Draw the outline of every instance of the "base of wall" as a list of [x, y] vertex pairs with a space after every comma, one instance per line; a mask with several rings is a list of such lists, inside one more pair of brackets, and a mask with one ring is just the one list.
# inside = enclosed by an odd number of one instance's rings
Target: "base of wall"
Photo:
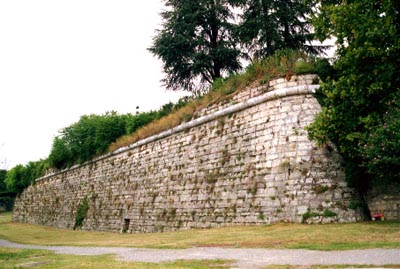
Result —
[[394, 185], [389, 186], [384, 189], [380, 188], [375, 188], [370, 191], [367, 196], [368, 204], [369, 209], [371, 214], [371, 218], [373, 218], [377, 220], [400, 221], [400, 184]]

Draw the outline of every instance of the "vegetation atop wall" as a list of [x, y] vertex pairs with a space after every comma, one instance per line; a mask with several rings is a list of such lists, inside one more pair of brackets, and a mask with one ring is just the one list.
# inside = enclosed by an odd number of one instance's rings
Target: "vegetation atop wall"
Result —
[[278, 51], [275, 55], [261, 61], [257, 61], [250, 65], [244, 73], [233, 75], [225, 79], [217, 80], [207, 94], [191, 98], [187, 97], [180, 100], [175, 104], [169, 103], [164, 105], [157, 111], [144, 112], [135, 115], [129, 114], [121, 115], [115, 112], [108, 112], [103, 115], [86, 115], [81, 117], [79, 121], [61, 130], [60, 135], [54, 139], [53, 146], [48, 159], [50, 167], [60, 169], [87, 161], [98, 155], [118, 149], [150, 136], [172, 128], [191, 119], [196, 111], [229, 97], [234, 93], [243, 89], [256, 81], [260, 83], [265, 83], [274, 78], [297, 74], [314, 72], [316, 60], [301, 52], [289, 50]]
[[134, 114], [126, 114], [122, 115], [115, 112], [107, 112], [102, 115], [83, 115], [79, 121], [61, 130], [60, 135], [54, 138], [51, 151], [47, 159], [29, 163], [28, 165], [17, 165], [8, 172], [6, 182], [7, 188], [19, 193], [26, 187], [34, 183], [35, 179], [40, 177], [49, 169], [61, 169], [86, 162], [97, 156], [131, 144], [139, 140], [172, 128], [191, 119], [196, 111], [215, 103], [231, 97], [235, 93], [254, 83], [257, 85], [265, 83], [274, 78], [314, 72], [319, 63], [316, 59], [298, 51], [284, 50], [277, 52], [272, 56], [260, 61], [256, 61], [247, 67], [244, 73], [232, 75], [225, 79], [216, 80], [207, 94], [202, 96], [181, 98], [176, 104], [170, 103], [163, 105], [159, 110]]
[[129, 113], [121, 115], [116, 112], [107, 112], [102, 115], [85, 115], [81, 117], [79, 121], [61, 130], [59, 136], [54, 139], [52, 148], [48, 160], [49, 167], [60, 169], [69, 167], [75, 164], [80, 164], [90, 160], [96, 156], [106, 153], [110, 144], [114, 142], [120, 137], [124, 135], [134, 133], [140, 128], [177, 110], [188, 102], [188, 98], [183, 98], [175, 104], [169, 103], [162, 106], [160, 110], [140, 113], [134, 115]]
[[245, 72], [232, 75], [227, 78], [221, 78], [216, 80], [206, 94], [197, 97], [192, 100], [186, 105], [166, 116], [156, 120], [144, 126], [133, 133], [124, 136], [120, 138], [115, 142], [111, 144], [109, 150], [113, 151], [117, 149], [128, 145], [150, 136], [172, 128], [184, 122], [191, 120], [195, 112], [210, 105], [232, 97], [236, 93], [242, 90], [249, 85], [258, 85], [266, 83], [272, 79], [282, 77], [290, 77], [290, 75], [320, 72], [324, 67], [319, 60], [302, 52], [290, 50], [279, 50], [274, 55], [259, 61], [255, 61], [246, 68]]

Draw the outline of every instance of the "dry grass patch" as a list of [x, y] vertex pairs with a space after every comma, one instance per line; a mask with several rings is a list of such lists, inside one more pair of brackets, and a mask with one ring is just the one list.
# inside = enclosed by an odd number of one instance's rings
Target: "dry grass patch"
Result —
[[260, 226], [227, 227], [210, 229], [197, 229], [174, 232], [145, 234], [123, 234], [103, 232], [94, 232], [66, 230], [49, 227], [9, 222], [11, 215], [0, 214], [0, 238], [15, 242], [28, 244], [51, 245], [96, 246], [113, 246], [159, 248], [188, 248], [198, 246], [219, 246], [261, 248], [301, 248], [319, 250], [341, 250], [375, 248], [400, 248], [400, 222], [369, 222], [345, 224], [312, 225], [300, 224], [279, 224]]

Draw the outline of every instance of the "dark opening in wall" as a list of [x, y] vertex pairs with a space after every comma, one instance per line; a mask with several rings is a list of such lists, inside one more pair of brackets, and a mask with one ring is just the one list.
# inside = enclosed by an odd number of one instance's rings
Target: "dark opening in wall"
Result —
[[130, 219], [124, 219], [123, 227], [122, 232], [125, 233], [128, 231], [130, 224]]

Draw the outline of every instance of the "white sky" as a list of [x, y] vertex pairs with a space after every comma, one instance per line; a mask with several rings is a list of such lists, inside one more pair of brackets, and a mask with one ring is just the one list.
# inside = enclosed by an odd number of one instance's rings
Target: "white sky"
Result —
[[52, 142], [59, 130], [77, 121], [84, 114], [102, 114], [107, 111], [114, 110], [120, 113], [134, 112], [137, 105], [142, 112], [158, 108], [169, 101], [175, 101], [184, 94], [164, 90], [160, 81], [163, 77], [161, 61], [155, 58], [146, 50], [150, 45], [156, 29], [160, 28], [161, 19], [159, 15], [163, 8], [161, 0], [134, 1], [129, 0], [0, 0], [0, 168], [4, 168], [4, 159], [8, 169], [21, 164], [47, 157], [50, 151]]

